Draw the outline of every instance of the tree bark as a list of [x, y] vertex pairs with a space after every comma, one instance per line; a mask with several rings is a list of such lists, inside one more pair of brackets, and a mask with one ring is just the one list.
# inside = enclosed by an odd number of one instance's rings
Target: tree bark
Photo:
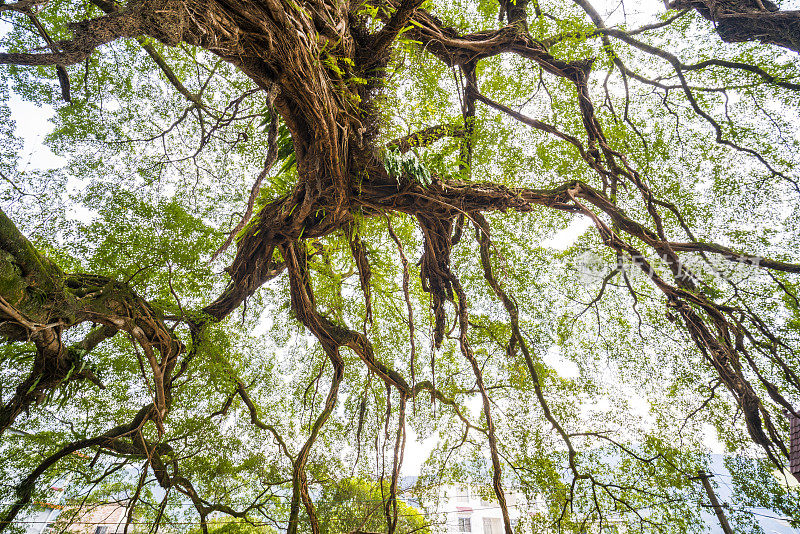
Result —
[[796, 52], [800, 52], [800, 11], [780, 11], [776, 5], [768, 0], [673, 0], [667, 5], [671, 9], [694, 9], [702, 16], [715, 24], [715, 30], [724, 42], [748, 42], [753, 41], [780, 46]]

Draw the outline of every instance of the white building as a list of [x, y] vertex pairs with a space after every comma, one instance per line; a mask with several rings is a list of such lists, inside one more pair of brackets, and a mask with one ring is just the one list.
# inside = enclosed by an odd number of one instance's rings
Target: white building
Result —
[[[456, 486], [445, 486], [439, 491], [436, 504], [427, 503], [426, 510], [427, 514], [435, 525], [433, 531], [445, 534], [505, 534], [502, 512], [490, 486], [482, 488], [472, 485], [464, 484]], [[506, 489], [505, 494], [508, 512], [513, 527], [517, 525], [523, 514], [528, 513], [529, 504], [523, 494], [512, 489]]]
[[[499, 503], [493, 498], [489, 499], [482, 497], [478, 488], [466, 485], [456, 487], [446, 488], [448, 494], [448, 511], [455, 507], [455, 513], [449, 513], [446, 524], [448, 533], [495, 534], [501, 534], [505, 532], [502, 513]], [[521, 508], [527, 508], [525, 496], [516, 491], [510, 490], [505, 492], [507, 507], [513, 527], [518, 522], [522, 512]]]

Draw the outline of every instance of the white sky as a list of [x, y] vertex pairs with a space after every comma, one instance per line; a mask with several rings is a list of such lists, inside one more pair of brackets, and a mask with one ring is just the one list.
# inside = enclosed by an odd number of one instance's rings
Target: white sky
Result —
[[65, 159], [54, 154], [44, 143], [45, 137], [54, 130], [50, 120], [54, 115], [54, 110], [48, 106], [40, 107], [32, 103], [21, 100], [16, 93], [12, 93], [9, 105], [15, 125], [15, 133], [25, 142], [20, 157], [20, 170], [49, 169], [59, 168], [65, 163]]

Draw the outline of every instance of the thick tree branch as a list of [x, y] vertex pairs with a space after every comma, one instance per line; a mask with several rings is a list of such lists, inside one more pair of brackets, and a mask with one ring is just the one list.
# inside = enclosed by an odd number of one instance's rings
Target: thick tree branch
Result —
[[466, 130], [462, 127], [452, 124], [439, 124], [441, 125], [432, 126], [405, 136], [395, 139], [386, 144], [386, 148], [399, 150], [403, 154], [414, 148], [421, 147], [426, 147], [441, 139], [448, 137], [460, 138], [466, 135]]
[[703, 17], [715, 24], [715, 30], [724, 42], [738, 42], [757, 41], [767, 44], [773, 44], [800, 53], [800, 11], [782, 11], [770, 0], [736, 0], [728, 2], [717, 2], [713, 0], [673, 0], [667, 5], [671, 9], [694, 9]]
[[147, 32], [148, 26], [143, 17], [145, 2], [134, 2], [133, 6], [104, 16], [71, 24], [70, 28], [74, 36], [72, 40], [64, 40], [54, 43], [59, 52], [37, 54], [23, 53], [0, 53], [0, 64], [35, 65], [71, 65], [83, 61], [98, 47], [123, 37], [135, 37]]

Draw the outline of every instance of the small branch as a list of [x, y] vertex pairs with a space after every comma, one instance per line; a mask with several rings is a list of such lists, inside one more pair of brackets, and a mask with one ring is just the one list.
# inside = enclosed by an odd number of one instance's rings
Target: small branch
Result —
[[400, 5], [382, 29], [374, 35], [372, 48], [375, 58], [381, 57], [386, 49], [397, 37], [409, 21], [414, 12], [425, 0], [403, 0]]
[[[67, 102], [71, 102], [70, 88], [68, 74], [63, 65], [56, 65], [57, 76], [59, 80], [63, 99]], [[53, 53], [59, 53], [60, 51], [54, 42], [38, 19], [30, 10], [25, 13], [32, 22], [41, 36], [44, 38]]]
[[137, 37], [145, 32], [141, 12], [133, 9], [126, 9], [100, 17], [71, 24], [70, 28], [74, 36], [73, 40], [63, 40], [54, 43], [59, 52], [37, 54], [25, 53], [0, 53], [0, 64], [12, 64], [29, 66], [46, 65], [59, 65], [66, 66], [78, 63], [89, 57], [94, 50], [98, 47], [123, 37]]
[[145, 38], [140, 36], [136, 38], [142, 47], [153, 60], [171, 84], [175, 87], [178, 92], [200, 108], [206, 108], [199, 95], [193, 93], [187, 89], [161, 55], [149, 41]]
[[257, 177], [251, 189], [246, 210], [240, 221], [233, 230], [232, 229], [225, 241], [214, 253], [209, 261], [212, 262], [230, 246], [238, 233], [241, 231], [250, 219], [252, 215], [256, 199], [260, 190], [261, 185], [277, 159], [277, 147], [278, 119], [277, 114], [273, 114], [268, 135], [268, 152], [265, 160], [263, 169]]
[[33, 8], [47, 3], [50, 0], [20, 0], [11, 4], [0, 3], [0, 14], [4, 11], [13, 11], [21, 13], [30, 13]]
[[237, 392], [248, 409], [252, 423], [259, 428], [270, 432], [273, 436], [284, 454], [290, 461], [294, 462], [295, 458], [291, 454], [284, 440], [274, 427], [265, 423], [259, 419], [257, 408], [255, 404], [250, 397], [242, 382], [237, 379]]
[[446, 137], [460, 138], [466, 136], [466, 129], [453, 124], [439, 124], [441, 125], [432, 126], [405, 136], [397, 138], [386, 144], [386, 149], [396, 149], [402, 153], [406, 153], [413, 148], [429, 146], [437, 141]]

